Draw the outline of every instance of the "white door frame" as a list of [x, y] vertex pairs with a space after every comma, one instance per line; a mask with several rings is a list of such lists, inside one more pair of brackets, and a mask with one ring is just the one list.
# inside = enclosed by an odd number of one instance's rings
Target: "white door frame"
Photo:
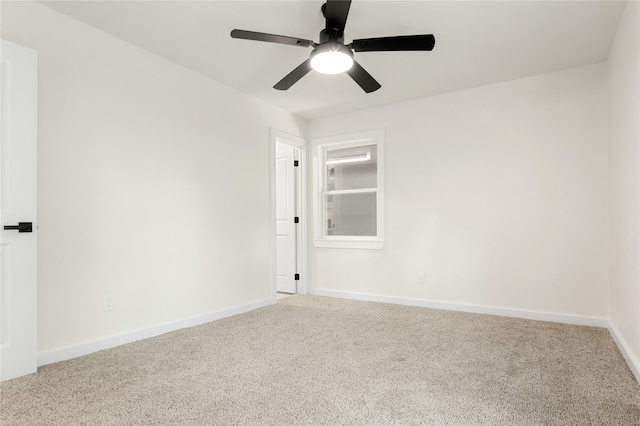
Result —
[[269, 146], [270, 178], [270, 221], [269, 225], [270, 261], [270, 272], [271, 292], [274, 303], [277, 298], [276, 230], [276, 141], [299, 149], [299, 185], [297, 185], [297, 201], [299, 209], [297, 213], [300, 219], [297, 235], [297, 255], [300, 278], [297, 287], [297, 294], [308, 294], [307, 247], [307, 224], [309, 220], [307, 212], [307, 147], [307, 140], [270, 127]]

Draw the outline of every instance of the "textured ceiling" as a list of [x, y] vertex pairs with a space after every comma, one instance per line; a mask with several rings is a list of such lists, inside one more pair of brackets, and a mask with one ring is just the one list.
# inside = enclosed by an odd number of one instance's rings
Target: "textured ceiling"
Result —
[[311, 49], [298, 47], [234, 39], [228, 35], [235, 28], [318, 40], [318, 34], [325, 24], [320, 9], [323, 1], [42, 1], [45, 5], [277, 107], [306, 118], [314, 118], [416, 98], [453, 91], [606, 61], [625, 2], [571, 1], [379, 1], [353, 0], [345, 31], [345, 44], [356, 38], [434, 33], [437, 44], [432, 52], [363, 52], [355, 54], [356, 60], [382, 84], [382, 89], [367, 95], [346, 75], [322, 75], [313, 71], [287, 91], [276, 91], [272, 86], [308, 57]]

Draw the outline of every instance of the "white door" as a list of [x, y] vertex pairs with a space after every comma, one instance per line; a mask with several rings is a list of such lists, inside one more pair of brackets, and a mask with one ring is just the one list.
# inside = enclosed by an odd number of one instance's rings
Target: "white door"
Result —
[[296, 282], [295, 278], [296, 270], [296, 225], [295, 221], [296, 209], [296, 196], [295, 169], [294, 165], [296, 148], [277, 141], [276, 146], [276, 165], [275, 169], [276, 175], [276, 262], [277, 292], [296, 293]]
[[[35, 372], [37, 368], [37, 280], [36, 212], [37, 188], [37, 55], [36, 51], [2, 40], [0, 52], [0, 139], [0, 222], [3, 226], [0, 230], [0, 380], [6, 380]], [[32, 224], [32, 232], [28, 232], [28, 224]]]

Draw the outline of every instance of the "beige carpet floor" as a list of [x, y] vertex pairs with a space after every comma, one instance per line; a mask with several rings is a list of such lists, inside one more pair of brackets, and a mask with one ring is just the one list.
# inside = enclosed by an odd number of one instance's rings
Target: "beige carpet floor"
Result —
[[276, 305], [193, 328], [185, 329], [41, 368], [33, 375], [0, 384], [0, 425], [436, 425], [640, 425], [640, 389], [606, 329], [348, 300], [311, 296], [293, 296], [280, 300]]

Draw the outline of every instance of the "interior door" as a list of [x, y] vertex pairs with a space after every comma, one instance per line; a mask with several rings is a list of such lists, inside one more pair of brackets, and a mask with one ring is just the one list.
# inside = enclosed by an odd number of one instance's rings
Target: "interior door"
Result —
[[5, 380], [35, 372], [37, 368], [37, 244], [36, 208], [37, 192], [37, 55], [36, 51], [2, 40], [0, 54], [0, 216], [0, 260], [1, 264], [0, 285], [0, 380]]
[[296, 293], [296, 282], [295, 278], [297, 258], [296, 249], [296, 227], [295, 218], [296, 203], [295, 170], [294, 166], [295, 154], [295, 148], [280, 142], [276, 142], [276, 238], [277, 292]]

